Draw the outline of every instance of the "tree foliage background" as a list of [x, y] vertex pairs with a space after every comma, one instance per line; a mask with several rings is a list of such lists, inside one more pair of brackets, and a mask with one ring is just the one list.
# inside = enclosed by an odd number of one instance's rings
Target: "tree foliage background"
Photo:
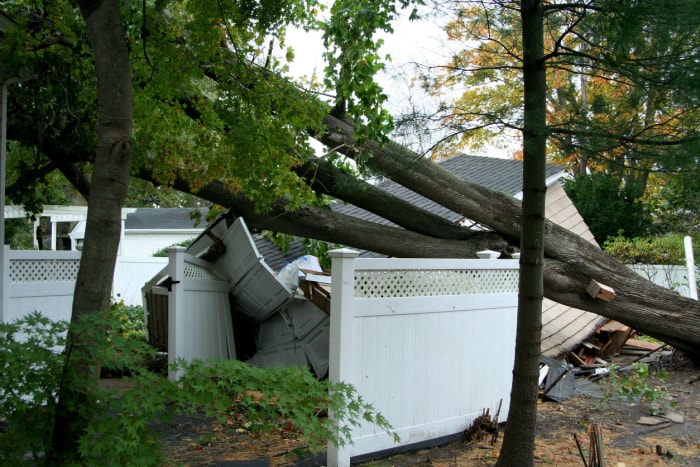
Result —
[[[610, 216], [606, 232], [596, 228], [599, 242], [623, 228], [635, 234], [658, 234], [659, 228], [649, 231], [649, 215], [659, 220], [662, 230], [698, 229], [698, 225], [682, 221], [696, 211], [693, 192], [689, 188], [698, 171], [697, 150], [700, 88], [697, 80], [700, 49], [696, 0], [677, 2], [635, 2], [605, 1], [564, 3], [543, 2], [546, 10], [547, 120], [549, 126], [548, 161], [566, 164], [574, 178], [567, 186], [585, 220], [594, 226], [601, 222], [592, 206], [604, 207], [615, 184], [613, 205], [620, 202], [633, 209], [622, 216]], [[422, 87], [438, 97], [434, 112], [417, 118], [426, 126], [438, 120], [447, 130], [433, 148], [436, 158], [447, 157], [461, 151], [481, 152], [492, 146], [521, 159], [519, 128], [523, 128], [521, 73], [519, 59], [521, 48], [519, 2], [435, 1], [436, 7], [450, 18], [444, 29], [450, 43], [461, 45], [448, 62], [417, 67]], [[415, 112], [398, 121], [416, 125]], [[603, 175], [608, 181], [602, 182], [595, 175]], [[588, 198], [575, 196], [585, 191]], [[590, 190], [593, 185], [606, 190]]]
[[[137, 176], [147, 172], [158, 185], [180, 184], [196, 194], [215, 181], [224, 193], [243, 194], [254, 204], [254, 213], [273, 212], [292, 214], [297, 207], [319, 214], [309, 207], [324, 199], [305, 182], [315, 180], [316, 173], [294, 171], [315, 159], [307, 135], [340, 136], [335, 147], [325, 138], [328, 147], [355, 159], [364, 167], [393, 167], [376, 156], [386, 148], [398, 155], [411, 156], [386, 140], [392, 122], [382, 106], [387, 97], [371, 78], [382, 66], [376, 31], [391, 31], [391, 18], [410, 2], [337, 0], [322, 20], [323, 5], [317, 1], [242, 2], [157, 0], [125, 3], [119, 13], [126, 32], [133, 97], [132, 171]], [[646, 1], [554, 2], [527, 1], [441, 2], [455, 17], [445, 30], [467, 47], [447, 64], [421, 76], [426, 90], [433, 93], [462, 86], [466, 91], [454, 101], [445, 99], [435, 115], [447, 128], [448, 136], [435, 147], [439, 155], [450, 155], [471, 142], [483, 144], [494, 138], [523, 131], [529, 144], [524, 151], [527, 168], [526, 189], [536, 198], [543, 191], [538, 176], [543, 165], [547, 140], [552, 159], [568, 162], [575, 174], [605, 173], [636, 200], [650, 198], [653, 193], [683, 185], [666, 183], [666, 174], [691, 173], [697, 162], [689, 150], [697, 140], [697, 90], [695, 77], [697, 65], [697, 17], [691, 0], [684, 5]], [[73, 2], [10, 1], [3, 4], [21, 26], [4, 43], [2, 61], [16, 67], [28, 66], [36, 73], [32, 84], [13, 87], [13, 120], [9, 130], [17, 142], [10, 156], [18, 174], [9, 195], [15, 196], [57, 169], [84, 195], [105, 188], [91, 182], [97, 179], [98, 129], [97, 85], [87, 31]], [[323, 30], [328, 66], [322, 88], [314, 81], [300, 93], [301, 84], [285, 77], [286, 62], [295, 52], [285, 46], [286, 29], [290, 26]], [[489, 219], [512, 242], [521, 232], [533, 251], [524, 255], [537, 272], [523, 292], [534, 305], [542, 299], [543, 235], [542, 203], [525, 201], [526, 216], [504, 201], [501, 207], [513, 215], [507, 219]], [[534, 121], [523, 111], [526, 93], [521, 85], [524, 63], [546, 73], [529, 102], [538, 119]], [[543, 33], [544, 55], [524, 60], [522, 24]], [[431, 178], [459, 183], [416, 159], [412, 166], [427, 186]], [[582, 300], [580, 290], [555, 289], [571, 301]], [[687, 208], [680, 194], [670, 215]], [[530, 217], [537, 221], [519, 231], [520, 217]], [[526, 336], [536, 358], [538, 336]], [[343, 125], [357, 123], [354, 142]], [[83, 11], [102, 3], [83, 0]], [[416, 177], [402, 176], [417, 192]], [[566, 250], [556, 260], [575, 263], [576, 258], [566, 257]], [[560, 244], [548, 247], [549, 256], [559, 252]], [[93, 310], [80, 301], [81, 313]], [[474, 187], [458, 186], [474, 196]], [[532, 381], [536, 371], [521, 374]], [[549, 235], [564, 235], [550, 226]], [[330, 164], [340, 165], [334, 152]]]

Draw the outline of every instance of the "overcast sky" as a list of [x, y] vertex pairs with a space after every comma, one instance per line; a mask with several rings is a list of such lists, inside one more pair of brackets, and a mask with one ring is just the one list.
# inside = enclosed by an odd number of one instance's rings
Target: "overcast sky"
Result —
[[[432, 15], [425, 15], [421, 20], [409, 21], [407, 11], [394, 23], [394, 34], [382, 34], [385, 43], [381, 51], [382, 55], [390, 55], [392, 60], [386, 63], [386, 70], [376, 78], [389, 98], [386, 108], [395, 116], [408, 112], [413, 106], [419, 110], [428, 111], [435, 109], [437, 105], [436, 98], [428, 96], [411, 80], [417, 76], [415, 64], [423, 66], [446, 64], [460, 44], [447, 42], [442, 26], [448, 20], [436, 18]], [[308, 33], [298, 30], [288, 31], [287, 44], [293, 47], [295, 52], [295, 61], [289, 66], [293, 76], [310, 78], [314, 74], [322, 80], [324, 67], [322, 34], [318, 32]], [[411, 141], [397, 139], [399, 143], [411, 145], [412, 149], [420, 152], [431, 145], [431, 141], [418, 142], [416, 138]], [[508, 152], [496, 149], [485, 150], [484, 155], [499, 157], [508, 157]], [[438, 136], [431, 134], [436, 140]]]

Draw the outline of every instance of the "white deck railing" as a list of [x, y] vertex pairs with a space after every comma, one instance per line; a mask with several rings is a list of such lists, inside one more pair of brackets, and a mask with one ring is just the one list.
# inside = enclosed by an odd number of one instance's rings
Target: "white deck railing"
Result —
[[361, 396], [387, 418], [402, 440], [397, 446], [389, 434], [378, 431], [369, 423], [353, 430], [353, 444], [345, 447], [328, 446], [328, 466], [350, 466], [349, 458], [462, 432], [487, 407], [493, 415], [502, 401], [500, 416], [502, 422], [508, 411], [514, 353], [517, 306], [518, 260], [360, 259], [355, 251], [344, 249], [331, 252], [333, 259], [330, 354], [330, 379], [353, 384]]

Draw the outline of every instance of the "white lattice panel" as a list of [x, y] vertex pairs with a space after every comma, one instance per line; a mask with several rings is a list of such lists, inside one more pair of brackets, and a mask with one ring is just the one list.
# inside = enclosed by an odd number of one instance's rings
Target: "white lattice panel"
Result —
[[220, 280], [220, 278], [211, 271], [197, 265], [185, 261], [184, 268], [184, 275], [186, 279], [197, 280]]
[[37, 260], [23, 259], [10, 260], [9, 275], [11, 283], [61, 282], [70, 281], [75, 281], [77, 278], [80, 261], [79, 259], [43, 259]]
[[470, 294], [512, 292], [517, 290], [518, 284], [518, 270], [514, 269], [498, 270], [413, 270], [355, 271], [355, 296], [365, 298], [404, 297], [421, 296], [436, 296]]

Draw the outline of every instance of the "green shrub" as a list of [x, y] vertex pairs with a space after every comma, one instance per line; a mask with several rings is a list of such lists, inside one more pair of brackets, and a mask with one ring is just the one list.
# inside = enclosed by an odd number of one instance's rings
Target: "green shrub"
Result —
[[645, 403], [649, 405], [653, 413], [663, 413], [674, 406], [671, 396], [662, 383], [669, 377], [664, 370], [651, 371], [647, 363], [634, 362], [630, 367], [623, 371], [615, 365], [611, 365], [608, 378], [607, 391], [603, 400], [608, 401], [614, 398], [619, 398], [629, 403]]
[[167, 251], [167, 249], [175, 246], [187, 247], [192, 244], [195, 239], [193, 237], [192, 239], [188, 239], [171, 245], [158, 251], [153, 254], [153, 257], [168, 257], [169, 255]]
[[660, 237], [646, 237], [628, 238], [621, 235], [614, 237], [610, 237], [603, 245], [603, 249], [618, 260], [626, 264], [684, 264], [685, 260], [684, 243], [683, 236], [677, 235], [672, 235]]
[[112, 315], [118, 322], [118, 326], [113, 330], [123, 337], [127, 339], [137, 339], [146, 341], [147, 337], [147, 333], [143, 307], [136, 305], [125, 305], [123, 301], [117, 297], [118, 301], [114, 302], [111, 309]]
[[[0, 412], [7, 420], [7, 429], [0, 434], [0, 464], [15, 465], [30, 458], [34, 465], [44, 465], [46, 453], [49, 449], [61, 380], [65, 377], [73, 389], [90, 398], [90, 403], [77, 408], [86, 411], [88, 425], [79, 441], [80, 465], [104, 464], [107, 458], [112, 465], [163, 465], [167, 460], [161, 448], [156, 423], [166, 422], [175, 414], [198, 414], [223, 420], [235, 414], [244, 414], [256, 428], [262, 430], [284, 419], [299, 428], [310, 449], [316, 451], [322, 450], [327, 439], [339, 445], [347, 444], [351, 426], [367, 421], [391, 433], [391, 428], [385, 419], [359, 397], [352, 386], [317, 380], [307, 369], [289, 368], [260, 369], [236, 360], [185, 363], [180, 360], [174, 369], [182, 373], [180, 380], [175, 382], [146, 370], [141, 364], [154, 355], [153, 350], [141, 340], [126, 338], [118, 332], [109, 332], [109, 339], [99, 338], [99, 332], [118, 329], [121, 325], [118, 317], [98, 314], [85, 320], [83, 325], [72, 329], [71, 336], [80, 336], [81, 340], [66, 340], [67, 324], [53, 322], [34, 312], [21, 320], [8, 324], [0, 323]], [[84, 353], [94, 363], [127, 370], [134, 387], [120, 391], [91, 387], [85, 379], [63, 374], [69, 359]], [[331, 409], [342, 423], [338, 425], [318, 414]], [[85, 343], [103, 342], [88, 352], [75, 351]]]

